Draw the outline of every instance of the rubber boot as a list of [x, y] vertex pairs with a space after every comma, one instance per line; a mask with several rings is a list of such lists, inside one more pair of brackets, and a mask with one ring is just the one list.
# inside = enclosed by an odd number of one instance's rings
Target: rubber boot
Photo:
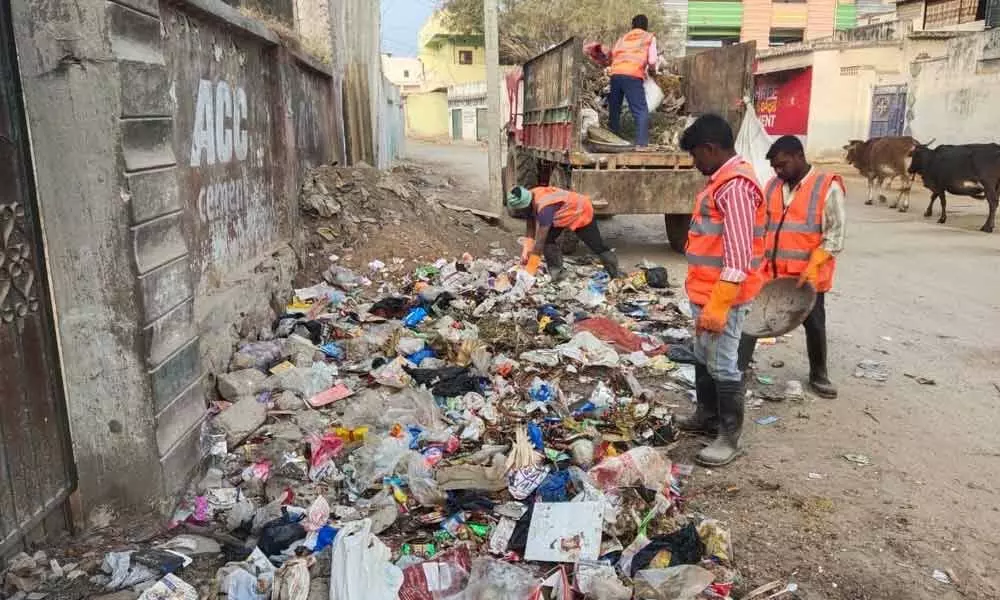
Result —
[[619, 262], [616, 254], [612, 251], [608, 250], [598, 255], [601, 262], [607, 272], [612, 279], [617, 278], [621, 276], [621, 273], [619, 269]]
[[716, 439], [697, 454], [696, 461], [703, 466], [716, 467], [727, 465], [742, 454], [741, 438], [744, 414], [743, 395], [743, 384], [739, 381], [733, 381], [715, 382], [717, 391], [719, 418], [719, 429]]
[[806, 339], [807, 351], [810, 367], [809, 385], [813, 392], [822, 398], [829, 399], [835, 399], [838, 395], [837, 388], [829, 381], [827, 369], [827, 344], [825, 327], [811, 333], [807, 332]]
[[702, 433], [714, 435], [718, 433], [718, 408], [716, 384], [709, 374], [706, 366], [695, 363], [696, 409], [692, 415], [675, 417], [673, 422], [678, 430], [693, 433]]
[[545, 259], [547, 268], [552, 281], [557, 283], [563, 280], [566, 274], [563, 264], [562, 252], [558, 244], [546, 244], [543, 248], [543, 255]]

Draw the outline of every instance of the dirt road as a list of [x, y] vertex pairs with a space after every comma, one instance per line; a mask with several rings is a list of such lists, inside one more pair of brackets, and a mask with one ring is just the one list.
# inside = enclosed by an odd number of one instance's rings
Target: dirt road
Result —
[[[1000, 235], [977, 232], [986, 215], [984, 203], [972, 200], [949, 201], [949, 224], [921, 218], [928, 193], [915, 185], [911, 212], [902, 214], [882, 206], [865, 207], [863, 183], [849, 176], [849, 235], [845, 252], [839, 260], [835, 288], [827, 297], [832, 375], [841, 392], [839, 400], [768, 403], [747, 413], [748, 456], [730, 468], [709, 472], [698, 469], [689, 488], [691, 506], [725, 520], [731, 525], [739, 566], [750, 587], [778, 579], [799, 584], [800, 597], [858, 599], [1000, 598], [1000, 430]], [[683, 258], [667, 249], [661, 218], [632, 216], [603, 221], [600, 228], [628, 266], [644, 258], [666, 265], [675, 284], [684, 276]], [[486, 189], [486, 154], [480, 147], [439, 146], [410, 142], [409, 157]], [[773, 377], [775, 387], [808, 377], [802, 330], [758, 350], [758, 374]], [[889, 380], [883, 383], [854, 377], [855, 365], [866, 358], [882, 362], [888, 368]], [[678, 461], [689, 460], [698, 447], [692, 440], [679, 449]], [[870, 457], [871, 464], [865, 467], [844, 459], [846, 453]], [[773, 415], [781, 418], [775, 425], [757, 425], [753, 419]], [[953, 583], [940, 583], [931, 576], [937, 569], [951, 576]], [[773, 361], [784, 361], [784, 368], [772, 368]]]

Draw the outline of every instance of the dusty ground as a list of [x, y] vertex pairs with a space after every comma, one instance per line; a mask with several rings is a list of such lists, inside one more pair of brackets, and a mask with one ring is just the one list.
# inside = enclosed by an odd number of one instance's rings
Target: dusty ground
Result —
[[[842, 599], [1000, 598], [1000, 477], [1000, 340], [1000, 281], [996, 276], [1000, 252], [1000, 236], [977, 232], [987, 214], [982, 201], [953, 199], [947, 226], [922, 218], [928, 193], [916, 185], [909, 214], [863, 205], [866, 192], [861, 181], [849, 176], [849, 240], [838, 266], [836, 288], [827, 298], [832, 376], [842, 391], [838, 400], [771, 403], [748, 413], [748, 456], [729, 468], [713, 472], [697, 469], [689, 488], [691, 506], [728, 521], [733, 531], [737, 560], [750, 588], [777, 579], [798, 583], [800, 597]], [[683, 258], [667, 250], [660, 217], [630, 217], [602, 222], [601, 229], [628, 265], [645, 258], [666, 265], [675, 281], [683, 277]], [[486, 154], [482, 148], [408, 142], [409, 158], [463, 181], [463, 187], [478, 191], [486, 188]], [[777, 384], [808, 377], [801, 329], [779, 344], [758, 350], [759, 373], [773, 376]], [[855, 365], [864, 358], [882, 361], [889, 367], [890, 379], [883, 384], [853, 377]], [[675, 459], [688, 463], [698, 445], [691, 439], [680, 447]], [[858, 466], [842, 458], [850, 452], [871, 457], [871, 466]], [[953, 584], [938, 583], [931, 576], [936, 569], [952, 574]], [[770, 415], [781, 417], [775, 425], [759, 426], [752, 419]], [[922, 385], [906, 374], [934, 379], [936, 385]], [[486, 194], [470, 193], [470, 204], [477, 205]], [[785, 361], [785, 368], [771, 368], [773, 360]]]

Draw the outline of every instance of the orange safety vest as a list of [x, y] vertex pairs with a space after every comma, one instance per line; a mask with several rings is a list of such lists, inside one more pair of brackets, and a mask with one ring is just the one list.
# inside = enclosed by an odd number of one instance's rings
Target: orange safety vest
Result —
[[610, 69], [610, 75], [623, 75], [641, 79], [645, 79], [645, 69], [648, 62], [649, 49], [654, 37], [652, 33], [639, 29], [634, 29], [618, 40], [612, 51], [612, 63]]
[[[783, 181], [775, 176], [765, 188], [768, 207], [768, 221], [765, 260], [763, 274], [766, 279], [784, 276], [798, 276], [805, 270], [812, 251], [821, 245], [823, 236], [822, 227], [826, 198], [831, 185], [837, 181], [843, 189], [843, 179], [838, 175], [822, 173], [814, 170], [800, 184], [787, 208], [784, 204]], [[831, 259], [821, 266], [818, 273], [817, 292], [825, 292], [831, 290], [835, 268], [835, 259]]]
[[587, 225], [593, 221], [594, 211], [593, 206], [588, 196], [554, 187], [536, 187], [531, 190], [536, 213], [549, 206], [555, 204], [559, 205], [555, 215], [553, 227], [560, 228], [567, 228], [575, 231]]
[[[723, 231], [723, 217], [715, 202], [715, 192], [726, 183], [739, 177], [752, 182], [763, 198], [763, 194], [752, 167], [748, 162], [741, 159], [723, 167], [697, 196], [689, 230], [686, 251], [688, 270], [685, 284], [688, 297], [691, 303], [702, 306], [708, 302], [713, 288], [719, 280], [722, 272], [724, 254]], [[764, 282], [759, 270], [763, 260], [767, 220], [766, 202], [760, 202], [755, 211], [754, 223], [753, 254], [751, 269], [742, 284], [734, 304], [741, 304], [754, 300]]]

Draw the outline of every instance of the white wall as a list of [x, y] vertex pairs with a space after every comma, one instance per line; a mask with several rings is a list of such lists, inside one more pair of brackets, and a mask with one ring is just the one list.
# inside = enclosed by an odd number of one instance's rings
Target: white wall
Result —
[[935, 138], [940, 143], [1000, 142], [1000, 110], [996, 107], [1000, 94], [1000, 30], [994, 29], [976, 33], [948, 41], [946, 56], [913, 61], [911, 69], [910, 100], [907, 123], [910, 134], [920, 140]]
[[902, 71], [903, 59], [903, 46], [874, 46], [876, 47], [822, 50], [813, 52], [813, 79], [807, 143], [807, 153], [812, 157], [823, 159], [835, 159], [843, 155], [843, 146], [851, 139], [867, 139], [869, 130], [872, 92], [876, 86], [906, 84], [906, 74]]

